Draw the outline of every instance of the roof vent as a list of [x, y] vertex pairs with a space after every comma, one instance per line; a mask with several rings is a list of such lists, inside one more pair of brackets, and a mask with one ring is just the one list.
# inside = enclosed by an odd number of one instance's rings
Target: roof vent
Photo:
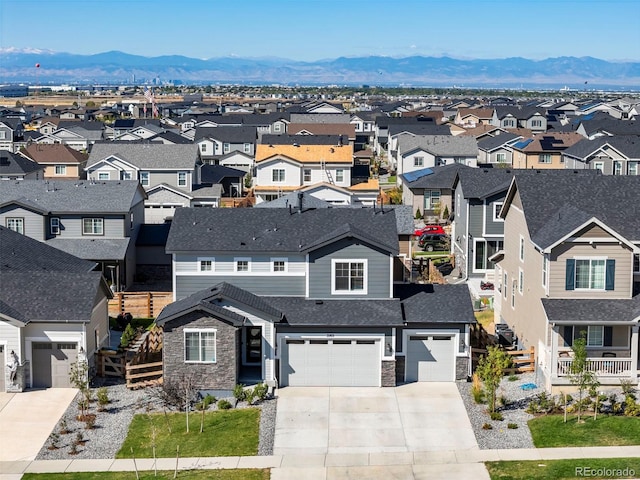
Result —
[[317, 305], [321, 305], [323, 304], [323, 300], [316, 300], [315, 303]]

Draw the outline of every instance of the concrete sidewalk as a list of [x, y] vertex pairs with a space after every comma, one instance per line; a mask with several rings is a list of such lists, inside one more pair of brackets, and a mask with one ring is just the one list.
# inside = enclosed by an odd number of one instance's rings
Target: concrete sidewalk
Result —
[[[453, 478], [490, 479], [482, 462], [503, 460], [507, 461], [564, 459], [640, 457], [640, 446], [617, 446], [613, 447], [577, 447], [533, 449], [482, 450], [476, 449], [421, 452], [399, 452], [327, 454], [186, 458], [178, 459], [179, 470], [201, 469], [272, 468], [272, 480], [315, 479], [366, 478], [370, 479], [411, 478], [449, 479]], [[130, 459], [74, 459], [70, 460], [47, 460], [0, 462], [0, 480], [19, 480], [24, 473], [48, 473], [90, 471], [134, 471], [134, 462]], [[157, 459], [157, 468], [161, 470], [173, 470], [176, 466], [176, 458]], [[153, 459], [136, 459], [137, 470], [154, 470]]]

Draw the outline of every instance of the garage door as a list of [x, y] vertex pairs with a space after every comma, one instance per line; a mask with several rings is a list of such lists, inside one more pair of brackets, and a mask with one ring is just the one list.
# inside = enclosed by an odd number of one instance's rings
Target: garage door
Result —
[[4, 345], [0, 345], [0, 392], [4, 392], [6, 387], [5, 382], [6, 374], [7, 372], [5, 368], [5, 354]]
[[324, 340], [311, 340], [285, 339], [283, 346], [283, 351], [281, 357], [281, 386], [379, 386], [381, 362], [379, 341], [373, 340], [340, 339]]
[[33, 371], [33, 381], [32, 383], [34, 388], [62, 388], [71, 387], [69, 376], [70, 365], [77, 360], [77, 343], [33, 343], [32, 349]]
[[410, 336], [408, 344], [406, 366], [406, 382], [455, 381], [455, 343], [454, 341], [455, 337], [446, 335], [426, 335], [422, 336]]

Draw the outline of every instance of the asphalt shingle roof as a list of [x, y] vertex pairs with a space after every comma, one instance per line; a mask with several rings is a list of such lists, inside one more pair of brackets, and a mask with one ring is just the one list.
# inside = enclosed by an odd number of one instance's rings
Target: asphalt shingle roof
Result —
[[453, 285], [409, 284], [397, 284], [395, 288], [395, 296], [399, 298], [403, 305], [404, 321], [411, 323], [476, 323], [473, 311], [469, 289], [466, 284]]
[[[292, 145], [296, 144], [301, 145], [338, 145], [340, 142], [340, 135], [292, 135], [284, 134], [282, 135], [266, 134], [262, 136], [260, 143], [266, 145]], [[343, 143], [347, 143], [348, 139], [344, 138]]]
[[196, 128], [194, 140], [196, 142], [204, 138], [209, 138], [233, 144], [248, 143], [254, 143], [257, 138], [257, 127], [253, 126], [231, 126], [209, 127], [202, 127], [198, 126]]
[[488, 137], [478, 140], [478, 148], [485, 151], [491, 151], [508, 143], [520, 138], [520, 136], [513, 133], [506, 132], [508, 133], [502, 133], [498, 135]]
[[0, 190], [0, 204], [6, 204], [14, 201], [35, 206], [45, 212], [60, 213], [127, 213], [133, 204], [137, 192], [140, 187], [137, 181], [132, 180], [126, 181], [99, 181], [92, 183], [86, 180], [58, 180], [54, 181], [34, 180], [23, 180], [19, 181], [4, 181]]
[[[630, 299], [555, 299], [543, 298], [542, 301], [547, 317], [550, 322], [569, 323], [601, 323], [627, 321], [631, 323], [635, 321], [640, 315], [640, 294]], [[606, 311], [606, 315], [601, 314]]]
[[198, 146], [194, 144], [178, 144], [174, 145], [159, 143], [105, 142], [93, 145], [87, 164], [87, 169], [111, 156], [115, 156], [141, 169], [149, 170], [160, 169], [185, 170], [194, 169], [195, 163], [198, 158]]
[[398, 139], [398, 151], [405, 154], [416, 149], [421, 149], [435, 156], [478, 156], [478, 148], [476, 138], [465, 136], [437, 135], [408, 135], [401, 135]]
[[584, 139], [568, 148], [564, 152], [564, 154], [583, 159], [592, 154], [600, 148], [606, 145], [610, 146], [624, 155], [628, 158], [633, 159], [640, 159], [640, 135], [626, 135], [622, 136], [610, 136], [600, 137], [593, 140]]
[[124, 260], [131, 239], [128, 237], [119, 239], [87, 238], [54, 238], [47, 241], [46, 243], [58, 249], [83, 259], [100, 261], [115, 260]]
[[514, 169], [504, 169], [470, 168], [468, 169], [462, 169], [458, 171], [458, 181], [461, 185], [464, 198], [483, 198], [508, 189], [514, 174]]
[[44, 167], [33, 161], [26, 158], [21, 155], [6, 151], [0, 151], [0, 176], [6, 176], [17, 175], [19, 176], [26, 175], [35, 171], [42, 170], [45, 168]]
[[[423, 176], [412, 182], [407, 182], [408, 188], [413, 189], [431, 188], [448, 189], [452, 188], [456, 177], [460, 170], [473, 169], [463, 164], [453, 163], [445, 165], [438, 166], [428, 169], [432, 171], [432, 173]], [[404, 178], [403, 175], [400, 176]]]

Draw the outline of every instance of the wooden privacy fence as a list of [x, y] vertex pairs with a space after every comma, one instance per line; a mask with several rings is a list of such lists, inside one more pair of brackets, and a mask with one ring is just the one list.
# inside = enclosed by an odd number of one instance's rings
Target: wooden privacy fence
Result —
[[[512, 357], [513, 368], [504, 369], [504, 374], [531, 372], [535, 371], [535, 350], [533, 346], [527, 350], [514, 350], [506, 351], [506, 353]], [[473, 370], [475, 370], [480, 357], [487, 354], [487, 349], [471, 348]]]
[[120, 377], [125, 377], [125, 369], [126, 363], [124, 354], [113, 351], [106, 351], [102, 350], [97, 353], [96, 360], [96, 367], [97, 375], [103, 377], [109, 376]]
[[155, 318], [166, 305], [173, 302], [173, 296], [172, 292], [116, 292], [113, 299], [109, 300], [109, 316], [116, 317], [120, 314], [129, 313], [136, 318]]

